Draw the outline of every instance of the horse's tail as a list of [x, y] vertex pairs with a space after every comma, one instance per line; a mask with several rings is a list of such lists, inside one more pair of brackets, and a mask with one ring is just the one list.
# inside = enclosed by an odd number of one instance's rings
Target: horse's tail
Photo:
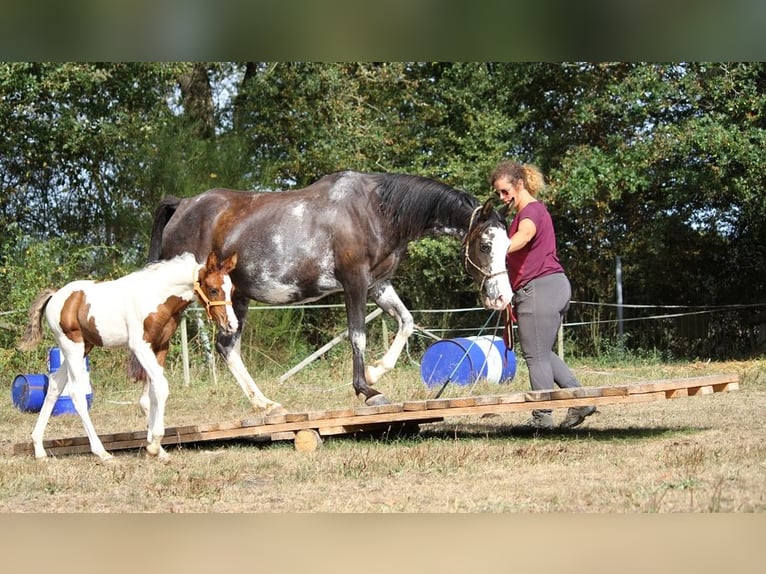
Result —
[[42, 339], [43, 334], [42, 327], [42, 320], [44, 311], [51, 297], [57, 291], [54, 289], [46, 289], [39, 294], [30, 308], [29, 319], [24, 332], [17, 346], [18, 351], [29, 351], [35, 348]]
[[155, 211], [148, 258], [150, 262], [159, 260], [161, 255], [163, 232], [168, 222], [174, 214], [180, 203], [180, 198], [169, 196], [161, 200]]

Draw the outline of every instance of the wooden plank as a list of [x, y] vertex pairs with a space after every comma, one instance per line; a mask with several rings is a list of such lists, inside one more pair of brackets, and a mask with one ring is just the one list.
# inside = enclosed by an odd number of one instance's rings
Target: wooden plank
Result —
[[285, 422], [303, 422], [309, 420], [308, 413], [302, 412], [304, 413], [287, 413], [285, 416]]
[[[364, 407], [295, 413], [263, 417], [259, 416], [243, 419], [167, 428], [162, 444], [166, 445], [245, 437], [281, 440], [293, 438], [302, 430], [313, 430], [322, 435], [341, 434], [390, 428], [406, 423], [438, 422], [449, 416], [460, 416], [527, 411], [545, 405], [551, 408], [566, 408], [572, 406], [620, 404], [635, 404], [668, 399], [733, 391], [739, 388], [738, 376], [734, 373], [681, 379], [668, 379], [606, 387], [586, 387], [537, 392], [518, 392], [501, 395], [488, 395], [396, 403], [374, 407]], [[107, 451], [146, 447], [146, 430], [99, 435]], [[50, 455], [84, 453], [91, 452], [87, 436], [45, 440], [44, 446]], [[32, 442], [14, 444], [13, 454], [24, 454], [33, 452]]]
[[575, 398], [596, 398], [602, 396], [602, 387], [580, 387], [573, 390]]
[[735, 374], [718, 374], [705, 376], [671, 379], [661, 379], [633, 384], [628, 387], [631, 394], [639, 394], [645, 392], [649, 392], [664, 391], [682, 388], [696, 387], [717, 385], [738, 381], [738, 376]]
[[685, 397], [689, 396], [690, 389], [686, 388], [679, 389], [674, 389], [665, 391], [665, 399], [671, 399], [676, 398]]
[[553, 400], [568, 399], [575, 398], [575, 388], [565, 388], [563, 389], [557, 389], [549, 392], [549, 398]]
[[499, 395], [483, 395], [476, 397], [476, 407], [485, 406], [490, 406], [500, 404], [501, 400]]
[[325, 410], [315, 410], [313, 411], [309, 411], [307, 420], [311, 421], [325, 419], [330, 418], [329, 413], [331, 411]]
[[532, 402], [547, 401], [551, 400], [551, 396], [553, 391], [530, 391], [524, 393], [525, 401]]
[[463, 397], [461, 398], [454, 398], [448, 399], [449, 408], [465, 407], [476, 406], [476, 401], [475, 397]]
[[513, 393], [505, 395], [501, 395], [499, 398], [499, 404], [523, 403], [527, 401], [525, 401], [525, 394], [521, 392], [516, 392], [518, 393]]
[[373, 406], [362, 406], [354, 409], [354, 415], [357, 416], [384, 414], [401, 412], [403, 409], [402, 403], [392, 403], [388, 404]]
[[289, 440], [294, 440], [296, 436], [296, 433], [292, 431], [285, 431], [283, 432], [273, 433], [270, 437], [272, 441]]
[[256, 417], [251, 417], [241, 420], [242, 427], [249, 427], [262, 426], [264, 423], [264, 418], [261, 416], [254, 416]]
[[408, 411], [422, 411], [427, 410], [427, 401], [423, 400], [417, 400], [415, 401], [405, 401], [403, 404], [403, 410]]
[[627, 385], [622, 385], [619, 386], [602, 387], [602, 396], [625, 396], [629, 394], [629, 389]]
[[436, 410], [449, 408], [451, 399], [445, 398], [441, 399], [431, 399], [426, 401], [426, 405], [428, 410]]
[[347, 417], [354, 416], [354, 409], [350, 408], [343, 408], [341, 409], [334, 409], [329, 411], [327, 418], [343, 418]]
[[286, 414], [276, 414], [274, 415], [268, 415], [264, 417], [264, 425], [273, 425], [282, 423], [286, 422]]

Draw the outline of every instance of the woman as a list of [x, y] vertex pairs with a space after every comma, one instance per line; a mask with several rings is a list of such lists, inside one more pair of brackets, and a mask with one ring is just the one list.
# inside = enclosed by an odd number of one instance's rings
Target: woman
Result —
[[[497, 165], [491, 174], [490, 183], [501, 200], [517, 211], [509, 228], [510, 245], [507, 257], [507, 266], [514, 293], [513, 301], [518, 329], [518, 337], [529, 373], [531, 388], [535, 390], [552, 390], [555, 384], [562, 388], [580, 387], [579, 383], [573, 373], [552, 349], [571, 297], [571, 285], [557, 257], [555, 233], [551, 217], [544, 204], [537, 199], [537, 195], [544, 187], [544, 179], [539, 169], [532, 165], [506, 161]], [[574, 428], [597, 410], [595, 406], [570, 407], [560, 428]], [[527, 426], [539, 429], [553, 429], [554, 423], [551, 410], [534, 410]]]

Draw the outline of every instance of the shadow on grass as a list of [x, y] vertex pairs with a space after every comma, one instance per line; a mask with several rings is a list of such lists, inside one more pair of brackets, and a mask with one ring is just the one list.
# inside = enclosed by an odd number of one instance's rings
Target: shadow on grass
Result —
[[704, 431], [706, 427], [633, 427], [593, 428], [583, 427], [572, 429], [566, 429], [538, 430], [527, 428], [522, 425], [493, 425], [471, 424], [442, 425], [437, 428], [423, 429], [420, 434], [421, 438], [450, 440], [493, 439], [582, 439], [601, 441], [638, 441], [646, 439], [669, 438], [693, 434]]
[[[593, 428], [557, 429], [542, 431], [527, 428], [522, 425], [469, 423], [431, 423], [418, 428], [417, 424], [401, 425], [391, 425], [387, 428], [361, 431], [345, 434], [323, 437], [324, 442], [361, 442], [392, 443], [432, 441], [454, 442], [458, 441], [543, 440], [558, 441], [570, 440], [615, 441], [633, 441], [637, 442], [661, 438], [672, 438], [692, 435], [707, 430], [707, 427], [635, 427]], [[268, 437], [241, 437], [232, 439], [187, 443], [182, 447], [201, 450], [237, 445], [260, 448], [292, 448], [292, 443], [289, 439], [272, 442]]]

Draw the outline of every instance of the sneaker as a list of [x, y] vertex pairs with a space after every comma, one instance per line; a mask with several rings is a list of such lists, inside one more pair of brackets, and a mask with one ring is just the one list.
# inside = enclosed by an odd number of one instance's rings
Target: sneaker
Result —
[[596, 412], [597, 408], [594, 406], [586, 406], [582, 407], [573, 407], [569, 408], [566, 416], [560, 425], [560, 428], [573, 428], [579, 425], [589, 416]]
[[555, 427], [554, 422], [551, 412], [536, 410], [532, 412], [532, 417], [523, 424], [525, 428], [537, 430], [551, 430]]

